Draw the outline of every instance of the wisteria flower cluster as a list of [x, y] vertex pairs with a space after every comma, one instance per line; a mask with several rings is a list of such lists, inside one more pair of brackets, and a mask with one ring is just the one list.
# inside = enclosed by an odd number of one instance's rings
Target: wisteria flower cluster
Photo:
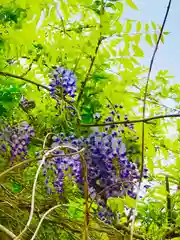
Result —
[[[126, 147], [122, 139], [122, 135], [124, 131], [124, 128], [112, 125], [108, 127], [105, 127], [104, 131], [96, 131], [92, 133], [87, 137], [76, 138], [75, 136], [71, 135], [67, 137], [62, 133], [53, 137], [53, 141], [52, 148], [56, 146], [64, 144], [75, 147], [79, 150], [83, 148], [85, 149], [84, 156], [88, 170], [88, 178], [89, 194], [90, 198], [98, 204], [98, 216], [103, 220], [110, 223], [113, 219], [113, 214], [107, 206], [107, 199], [111, 197], [124, 197], [126, 194], [133, 198], [136, 198], [136, 187], [140, 174], [136, 164], [128, 160]], [[83, 186], [82, 176], [82, 172], [80, 155], [78, 154], [74, 156], [60, 156], [65, 154], [65, 151], [56, 151], [50, 161], [49, 160], [44, 164], [43, 174], [46, 175], [46, 184], [48, 184], [49, 177], [47, 173], [47, 169], [51, 169], [55, 174], [54, 186], [57, 191], [61, 193], [63, 192], [63, 185], [65, 177], [67, 177], [75, 181], [80, 186], [81, 190]], [[109, 117], [104, 120], [106, 122], [110, 122], [115, 114], [112, 110]], [[134, 125], [124, 125], [133, 131]], [[148, 177], [147, 172], [147, 167], [144, 170], [144, 178]]]
[[23, 122], [16, 126], [12, 127], [8, 126], [5, 126], [0, 133], [0, 136], [1, 148], [3, 152], [7, 152], [10, 147], [10, 160], [12, 161], [17, 158], [24, 160], [27, 153], [28, 144], [30, 143], [31, 137], [33, 137], [35, 135], [33, 127], [31, 127], [27, 122]]
[[63, 67], [57, 67], [54, 72], [53, 75], [52, 80], [49, 86], [50, 87], [50, 91], [51, 97], [55, 99], [58, 103], [59, 101], [59, 97], [56, 95], [59, 95], [63, 97], [64, 98], [68, 97], [73, 98], [75, 97], [76, 87], [76, 77], [72, 71], [68, 70]]

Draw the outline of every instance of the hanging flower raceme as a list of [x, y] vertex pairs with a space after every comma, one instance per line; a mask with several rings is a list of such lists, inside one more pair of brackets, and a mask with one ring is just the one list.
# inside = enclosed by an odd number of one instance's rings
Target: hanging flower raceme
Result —
[[50, 93], [53, 98], [59, 102], [59, 99], [57, 95], [59, 95], [64, 98], [68, 97], [73, 98], [75, 97], [76, 87], [76, 77], [72, 71], [68, 70], [63, 67], [57, 67], [54, 72], [53, 75], [52, 80], [49, 86], [50, 86]]
[[[94, 200], [98, 205], [98, 215], [101, 219], [106, 221], [107, 223], [113, 221], [113, 214], [107, 205], [107, 199], [111, 197], [121, 197], [128, 195], [134, 199], [136, 196], [136, 187], [139, 180], [140, 174], [136, 164], [128, 160], [128, 156], [125, 144], [123, 142], [123, 138], [124, 128], [113, 125], [105, 128], [104, 132], [98, 130], [92, 133], [87, 137], [82, 137], [78, 138], [72, 135], [66, 137], [63, 132], [53, 137], [53, 143], [51, 149], [59, 145], [69, 145], [79, 150], [83, 148], [85, 149], [84, 156], [87, 166], [88, 172], [88, 180], [89, 194], [92, 200]], [[44, 164], [43, 174], [46, 175], [46, 183], [48, 187], [49, 181], [48, 170], [53, 170], [53, 175], [55, 172], [54, 183], [54, 187], [58, 192], [63, 193], [64, 182], [65, 178], [70, 179], [77, 183], [81, 190], [83, 187], [81, 161], [79, 154], [71, 156], [67, 155], [73, 151], [64, 152], [66, 151], [55, 151], [53, 157]], [[114, 120], [117, 113], [111, 112], [109, 118], [108, 116], [103, 122], [110, 122]], [[128, 128], [130, 131], [134, 131], [134, 126], [129, 124], [124, 126]], [[144, 177], [147, 177], [147, 170], [145, 167], [144, 172]], [[119, 118], [120, 114], [116, 117]]]
[[31, 138], [35, 135], [33, 127], [31, 127], [27, 122], [23, 122], [16, 126], [11, 127], [9, 126], [4, 126], [4, 128], [2, 128], [0, 135], [0, 139], [2, 151], [5, 152], [10, 148], [10, 160], [12, 161], [17, 158], [24, 160], [27, 153], [27, 149], [30, 142]]

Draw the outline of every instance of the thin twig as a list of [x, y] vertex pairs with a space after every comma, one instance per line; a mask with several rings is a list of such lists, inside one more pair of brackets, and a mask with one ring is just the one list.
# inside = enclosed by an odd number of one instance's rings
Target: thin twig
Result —
[[51, 133], [47, 133], [47, 135], [45, 137], [43, 144], [43, 151], [45, 149], [48, 136], [54, 134], [50, 132]]
[[166, 232], [162, 239], [164, 240], [165, 239], [171, 239], [177, 237], [179, 237], [180, 235], [180, 233], [176, 233], [176, 231], [180, 231], [180, 227], [179, 226], [175, 226], [175, 227], [170, 229], [170, 230]]
[[32, 69], [33, 61], [29, 64], [29, 65], [28, 69], [20, 76], [22, 77], [26, 76], [31, 70]]
[[82, 97], [84, 89], [87, 83], [87, 82], [89, 79], [90, 74], [96, 58], [100, 45], [104, 38], [103, 39], [101, 31], [102, 25], [102, 16], [104, 13], [104, 2], [105, 1], [101, 0], [101, 4], [100, 19], [100, 34], [95, 50], [94, 55], [92, 56], [90, 65], [85, 78], [81, 85], [80, 91], [77, 99], [77, 105], [78, 105]]
[[59, 19], [60, 17], [62, 27], [63, 29], [64, 34], [68, 35], [72, 40], [72, 37], [67, 33], [66, 32], [65, 26], [63, 18], [60, 13], [58, 9], [59, 5], [58, 7], [59, 4], [57, 4], [56, 7], [56, 11], [58, 15]]
[[[89, 229], [93, 231], [102, 232], [100, 233], [104, 232], [108, 234], [109, 235], [114, 235], [114, 231], [122, 236], [122, 232], [119, 231], [122, 230], [125, 232], [130, 233], [130, 230], [126, 227], [122, 225], [117, 225], [114, 227], [110, 225], [105, 224], [104, 222], [95, 217], [90, 212], [90, 216], [94, 219], [98, 221], [96, 222], [100, 224], [100, 227], [98, 228], [94, 226], [89, 226]], [[60, 204], [62, 205], [57, 205], [50, 209], [53, 209], [51, 210], [49, 209], [47, 214], [47, 212], [43, 215], [41, 219], [41, 223], [39, 223], [37, 228], [36, 231], [36, 236], [41, 224], [44, 219], [52, 221], [55, 223], [59, 224], [60, 223], [61, 225], [61, 222], [59, 218], [57, 223], [56, 220], [52, 220], [46, 217], [52, 210], [58, 207], [67, 207], [71, 205], [69, 204]], [[133, 234], [134, 238], [145, 240], [144, 236], [136, 233]], [[63, 222], [66, 226], [67, 227], [71, 229], [69, 230], [75, 231], [74, 230], [71, 226], [67, 225], [66, 224], [67, 220], [68, 221], [70, 220], [68, 219], [63, 218], [62, 224]], [[80, 222], [79, 224], [76, 220], [76, 224], [80, 226], [79, 227], [83, 226]], [[84, 209], [77, 207], [73, 206], [76, 208], [82, 211]], [[77, 229], [76, 228], [75, 232], [76, 232], [80, 233], [81, 231]], [[30, 239], [33, 240], [34, 240], [34, 238]], [[71, 225], [73, 225], [73, 221], [72, 223]], [[73, 207], [72, 204], [71, 207]], [[35, 236], [35, 233], [34, 234]]]
[[37, 161], [37, 159], [29, 159], [27, 160], [26, 160], [15, 165], [10, 168], [9, 168], [3, 172], [1, 173], [0, 174], [0, 179], [7, 174], [13, 170], [23, 165], [33, 161]]
[[1, 72], [0, 70], [0, 75], [3, 76], [10, 77], [22, 80], [28, 83], [30, 83], [38, 87], [39, 89], [39, 87], [44, 89], [48, 91], [51, 91], [49, 90], [51, 89], [46, 86], [39, 83], [37, 83], [24, 77], [9, 73], [5, 72]]
[[155, 116], [147, 118], [140, 119], [134, 120], [128, 120], [111, 122], [104, 123], [92, 124], [87, 124], [79, 123], [77, 124], [81, 127], [91, 127], [106, 126], [120, 124], [137, 123], [147, 123], [153, 120], [167, 118], [173, 118], [180, 117], [180, 113], [176, 114], [171, 114], [163, 115]]
[[[46, 89], [44, 90], [50, 91], [50, 88], [42, 84], [34, 82], [33, 80], [28, 79], [24, 77], [9, 73], [5, 72], [1, 72], [0, 70], [0, 75], [3, 76], [10, 77], [14, 78], [19, 79], [26, 82], [34, 85], [37, 86], [38, 90], [40, 88]], [[74, 107], [72, 103], [66, 99], [64, 98], [62, 99], [70, 105]], [[60, 97], [59, 94], [56, 93], [58, 97]]]
[[[0, 210], [2, 213], [10, 218], [11, 218], [15, 221], [19, 223], [20, 223], [25, 226], [26, 225], [22, 223], [19, 219], [17, 220], [18, 219], [14, 217], [9, 214], [1, 209]], [[33, 233], [32, 229], [29, 228], [29, 230], [32, 234]]]
[[80, 153], [82, 165], [82, 169], [84, 184], [84, 191], [85, 207], [84, 221], [85, 233], [85, 240], [88, 240], [88, 232], [89, 218], [90, 214], [89, 216], [88, 198], [89, 197], [88, 188], [88, 171], [86, 161], [83, 155], [81, 154]]
[[[150, 64], [149, 70], [145, 87], [145, 90], [143, 104], [143, 119], [145, 119], [146, 107], [146, 103], [148, 88], [150, 77], [154, 61], [156, 53], [157, 53], [158, 48], [163, 32], [168, 15], [170, 9], [171, 3], [172, 0], [170, 0], [168, 4], [168, 5], [163, 22], [158, 39], [154, 50], [152, 58]], [[143, 121], [142, 128], [142, 160], [141, 167], [140, 182], [142, 181], [144, 165], [144, 123]]]
[[77, 99], [77, 104], [79, 103], [82, 97], [84, 89], [88, 80], [89, 80], [89, 76], [90, 74], [95, 61], [99, 47], [102, 41], [102, 37], [100, 35], [100, 37], [97, 44], [94, 55], [91, 59], [91, 61], [88, 71], [84, 80], [81, 85], [80, 91]]
[[50, 212], [59, 207], [62, 207], [62, 204], [57, 204], [59, 205], [54, 206], [47, 211], [42, 217], [33, 235], [31, 239], [32, 240], [34, 240], [37, 234], [42, 223], [44, 219]]
[[[142, 180], [143, 176], [144, 168], [144, 148], [145, 126], [145, 122], [144, 122], [146, 111], [146, 102], [148, 90], [148, 87], [151, 73], [154, 61], [158, 48], [163, 32], [168, 15], [170, 9], [171, 3], [172, 0], [169, 0], [169, 1], [165, 15], [162, 26], [160, 32], [155, 48], [150, 62], [150, 66], [149, 69], [146, 83], [145, 88], [143, 103], [143, 113], [142, 130], [142, 139], [141, 162], [141, 169], [139, 183], [138, 189], [136, 197], [137, 200], [140, 190]], [[134, 214], [131, 227], [131, 231], [130, 240], [133, 240], [133, 235], [135, 220], [136, 213], [134, 211]], [[136, 204], [137, 206], [137, 202], [136, 200]]]
[[[45, 218], [48, 220], [46, 217], [50, 212], [59, 207], [67, 206], [71, 206], [67, 204], [60, 204], [58, 205], [57, 205], [49, 209], [42, 217], [34, 233], [34, 234], [30, 240], [34, 240], [39, 230], [42, 223]], [[89, 227], [94, 231], [107, 232], [105, 233], [109, 234], [109, 232], [104, 230], [103, 228], [102, 230], [94, 227]], [[80, 232], [77, 228], [75, 231], [80, 233]], [[117, 230], [113, 228], [114, 232], [116, 230], [117, 232]], [[70, 225], [70, 229], [73, 230], [71, 227]], [[64, 222], [66, 222], [65, 220]], [[143, 239], [142, 237], [141, 239]], [[60, 223], [61, 225], [61, 222]]]
[[[85, 29], [94, 28], [98, 27], [95, 25], [88, 25], [80, 26], [82, 25], [78, 26], [80, 27], [70, 28], [65, 29], [65, 32], [68, 32], [72, 31], [76, 32], [80, 32]], [[48, 24], [49, 26], [59, 31], [60, 32], [64, 32], [64, 29], [62, 29], [59, 27], [54, 26], [50, 24]]]
[[[29, 159], [27, 160], [26, 160], [15, 165], [10, 168], [8, 168], [8, 169], [1, 173], [0, 174], [0, 179], [7, 174], [13, 170], [25, 164], [32, 162], [39, 161], [39, 159]], [[64, 154], [52, 155], [57, 157], [58, 156], [62, 157], [69, 156], [71, 156], [76, 155], [81, 153], [85, 150], [83, 149], [79, 150], [81, 151], [70, 153]], [[47, 157], [47, 159], [51, 158], [52, 157]]]
[[22, 77], [26, 76], [31, 70], [33, 65], [33, 63], [38, 61], [40, 57], [40, 55], [37, 55], [35, 59], [32, 59], [31, 64], [30, 62], [28, 69], [20, 76]]
[[172, 213], [171, 210], [172, 212], [171, 205], [171, 198], [169, 184], [169, 178], [167, 174], [165, 177], [166, 188], [167, 194], [167, 210], [168, 224], [170, 225], [172, 221]]

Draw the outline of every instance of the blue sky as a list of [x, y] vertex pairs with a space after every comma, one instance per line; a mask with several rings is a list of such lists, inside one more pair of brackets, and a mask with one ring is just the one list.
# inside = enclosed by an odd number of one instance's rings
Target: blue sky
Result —
[[[171, 33], [165, 37], [165, 44], [160, 44], [155, 60], [152, 71], [152, 77], [156, 75], [157, 72], [161, 69], [165, 69], [169, 70], [170, 75], [174, 75], [175, 77], [173, 81], [175, 83], [180, 83], [180, 28], [179, 30], [180, 24], [180, 0], [172, 0], [172, 2], [170, 10], [164, 31]], [[144, 23], [147, 23], [153, 21], [158, 24], [162, 25], [162, 24], [169, 0], [133, 0], [136, 4], [140, 11], [135, 11], [129, 8], [124, 10], [125, 18], [139, 20]], [[150, 47], [144, 41], [141, 45], [144, 51], [145, 55], [141, 61], [145, 66], [149, 66], [150, 62], [154, 49], [154, 47]], [[171, 99], [165, 102], [165, 104], [173, 107], [174, 103]], [[174, 137], [176, 133], [176, 129], [172, 129], [168, 134]], [[168, 163], [172, 163], [173, 161], [172, 159], [168, 159]], [[160, 161], [165, 164], [167, 163], [166, 159], [165, 161]]]
[[[180, 83], [180, 62], [179, 58], [180, 54], [180, 32], [179, 28], [180, 20], [180, 0], [172, 0], [171, 8], [168, 17], [165, 28], [165, 32], [166, 31], [171, 33], [165, 37], [165, 45], [161, 44], [158, 50], [154, 64], [152, 74], [154, 75], [158, 70], [163, 69], [169, 69], [170, 75], [174, 75], [175, 77], [174, 81], [177, 83]], [[162, 24], [167, 7], [169, 0], [149, 0], [151, 1], [143, 0], [134, 0], [134, 1], [139, 9], [139, 11], [134, 11], [129, 8], [125, 10], [125, 18], [127, 14], [127, 18], [140, 20], [140, 21], [145, 23], [149, 23], [153, 20], [155, 23]], [[145, 56], [142, 60], [143, 64], [147, 65], [148, 67], [152, 54], [154, 48], [151, 47], [146, 44], [143, 44], [143, 48], [145, 51]]]
[[[172, 0], [172, 2], [167, 21], [165, 27], [164, 31], [171, 33], [165, 37], [165, 44], [160, 44], [156, 55], [151, 74], [151, 80], [156, 75], [159, 70], [169, 70], [169, 75], [173, 75], [175, 79], [171, 79], [172, 83], [180, 83], [180, 62], [179, 58], [180, 54], [180, 32], [179, 28], [180, 20], [180, 0]], [[139, 20], [143, 23], [151, 23], [152, 20], [157, 24], [163, 25], [162, 24], [169, 1], [170, 0], [149, 0], [151, 1], [143, 0], [133, 0], [139, 9], [138, 11], [133, 10], [128, 7], [124, 10], [124, 17], [130, 19]], [[141, 63], [148, 67], [154, 50], [154, 47], [149, 46], [144, 39], [141, 43], [141, 47], [144, 51], [145, 54], [143, 59], [141, 59]], [[174, 101], [169, 99], [163, 102], [163, 103], [170, 107], [174, 107]]]

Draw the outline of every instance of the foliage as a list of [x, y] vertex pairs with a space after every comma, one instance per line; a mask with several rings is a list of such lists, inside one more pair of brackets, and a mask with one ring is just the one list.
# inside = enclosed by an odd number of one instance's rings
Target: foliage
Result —
[[[31, 192], [37, 170], [41, 169], [36, 186], [34, 214], [30, 225], [23, 235], [24, 239], [31, 239], [43, 214], [56, 205], [61, 204], [45, 218], [35, 239], [87, 239], [87, 233], [91, 239], [129, 239], [134, 215], [137, 211], [133, 235], [137, 239], [170, 239], [180, 236], [179, 227], [179, 189], [180, 181], [179, 146], [179, 120], [175, 118], [179, 113], [179, 101], [180, 97], [179, 84], [171, 84], [170, 79], [174, 77], [167, 70], [161, 69], [154, 79], [149, 80], [146, 103], [146, 111], [151, 120], [145, 122], [144, 145], [145, 163], [140, 195], [136, 200], [137, 189], [141, 172], [142, 138], [142, 129], [143, 101], [148, 66], [141, 66], [139, 60], [145, 54], [141, 46], [143, 40], [154, 49], [159, 35], [159, 26], [153, 22], [144, 24], [133, 19], [123, 20], [123, 14], [127, 6], [137, 11], [139, 7], [131, 0], [122, 1], [116, 0], [103, 1], [83, 0], [52, 1], [48, 0], [26, 1], [18, 0], [14, 1], [2, 0], [0, 7], [0, 118], [1, 137], [0, 166], [0, 226], [3, 225], [17, 236], [24, 228], [29, 218], [31, 206]], [[173, 100], [174, 109], [163, 104], [166, 99]], [[161, 117], [154, 119], [156, 115], [171, 115], [177, 113], [173, 118]], [[63, 148], [46, 154], [59, 144], [63, 144]], [[165, 38], [168, 32], [164, 32], [161, 38], [161, 44], [165, 43]], [[13, 157], [14, 170], [8, 170], [12, 165], [9, 157]], [[176, 132], [173, 137], [169, 136], [170, 128]], [[48, 157], [44, 162], [40, 161], [45, 153]], [[123, 121], [123, 124], [113, 124], [114, 121]], [[138, 121], [132, 124], [130, 119]], [[114, 147], [115, 141], [120, 145]], [[119, 151], [123, 143], [124, 149]], [[0, 239], [5, 237], [0, 235]], [[38, 168], [42, 165], [43, 169]]]

